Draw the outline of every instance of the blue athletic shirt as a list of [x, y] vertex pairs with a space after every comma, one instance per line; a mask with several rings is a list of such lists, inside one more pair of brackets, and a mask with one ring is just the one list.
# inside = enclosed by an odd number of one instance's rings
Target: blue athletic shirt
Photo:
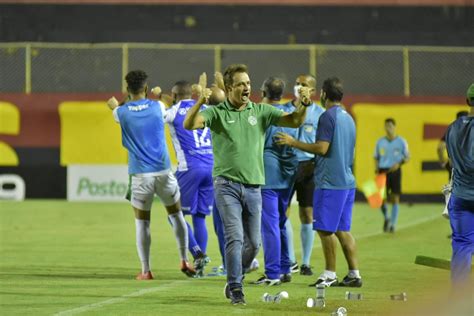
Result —
[[[304, 122], [298, 129], [298, 134], [296, 138], [298, 141], [306, 143], [314, 143], [316, 138], [316, 134], [318, 126], [318, 122], [321, 115], [325, 110], [322, 107], [315, 103], [311, 103], [313, 104], [307, 108], [306, 117]], [[314, 154], [310, 153], [297, 149], [296, 150], [297, 157], [299, 162], [311, 160], [314, 158]], [[286, 104], [294, 108], [293, 101], [291, 101]]]
[[122, 132], [122, 144], [128, 151], [129, 163], [129, 174], [155, 173], [166, 170], [170, 168], [170, 162], [164, 132], [164, 105], [160, 102], [148, 99], [140, 99], [142, 100], [131, 101], [123, 105], [116, 108], [113, 112], [115, 120], [120, 124]]
[[338, 105], [336, 105], [325, 111], [320, 117], [316, 137], [316, 141], [325, 141], [330, 143], [327, 153], [324, 155], [315, 155], [315, 188], [320, 189], [351, 189], [355, 188], [355, 179], [352, 172], [352, 167], [354, 158], [355, 142], [355, 138], [356, 134], [354, 121], [350, 115]]
[[449, 126], [447, 131], [446, 138], [447, 151], [453, 167], [453, 185], [452, 192], [454, 196], [465, 200], [474, 201], [474, 116], [465, 116], [458, 119]]
[[[210, 128], [206, 127], [204, 129], [188, 130], [183, 127], [183, 122], [189, 109], [195, 104], [195, 100], [190, 99], [188, 100], [182, 100], [166, 111], [165, 120], [169, 125], [172, 140], [177, 157], [178, 163], [178, 171], [186, 171], [191, 168], [198, 168], [203, 167], [208, 168], [212, 168], [213, 164], [213, 158]], [[201, 109], [201, 110], [207, 108], [204, 104]]]
[[378, 167], [381, 169], [387, 169], [391, 168], [394, 164], [399, 163], [408, 158], [409, 158], [409, 154], [408, 145], [405, 139], [399, 136], [394, 139], [390, 140], [386, 137], [382, 137], [377, 141], [375, 150], [374, 157], [378, 162]]
[[[290, 135], [294, 138], [297, 138], [298, 129], [294, 128], [274, 126], [272, 125], [267, 129], [265, 134], [264, 153], [265, 184], [262, 188], [266, 189], [283, 189], [290, 188], [293, 184], [298, 161], [295, 148], [288, 146], [277, 145], [274, 141], [275, 134], [278, 132], [282, 132]], [[289, 113], [293, 112], [295, 108], [291, 104], [287, 103], [288, 104], [273, 104], [274, 107], [284, 112]]]

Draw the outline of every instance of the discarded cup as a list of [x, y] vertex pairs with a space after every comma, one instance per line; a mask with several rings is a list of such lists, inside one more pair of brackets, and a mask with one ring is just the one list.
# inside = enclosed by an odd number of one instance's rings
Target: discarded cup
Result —
[[274, 295], [272, 295], [268, 293], [264, 293], [262, 297], [262, 301], [265, 302], [280, 303], [282, 299], [288, 299], [289, 297], [289, 296], [288, 292], [284, 291], [282, 291]]
[[308, 298], [307, 301], [307, 307], [310, 308], [316, 307], [319, 308], [323, 308], [327, 305], [325, 305], [325, 301], [324, 299], [320, 299]]
[[394, 300], [407, 301], [407, 294], [404, 292], [403, 292], [399, 294], [390, 295], [391, 300]]
[[308, 298], [307, 301], [307, 307], [310, 308], [316, 307], [319, 308], [323, 308], [327, 305], [325, 305], [325, 300], [320, 298], [315, 298], [317, 299], [312, 298]]
[[337, 310], [331, 313], [331, 316], [346, 316], [347, 314], [347, 309], [344, 307], [339, 307]]
[[353, 293], [346, 291], [345, 294], [345, 299], [348, 300], [361, 300], [363, 299], [363, 295], [360, 293]]

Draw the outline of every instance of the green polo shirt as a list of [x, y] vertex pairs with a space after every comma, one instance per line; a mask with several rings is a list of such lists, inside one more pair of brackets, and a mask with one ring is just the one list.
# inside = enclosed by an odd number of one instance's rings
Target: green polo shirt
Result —
[[263, 152], [266, 129], [271, 125], [276, 125], [283, 114], [282, 111], [268, 104], [249, 102], [244, 110], [239, 111], [232, 107], [227, 99], [225, 102], [218, 105], [209, 107], [200, 113], [205, 118], [205, 126], [211, 129], [211, 133], [213, 146], [214, 160], [213, 177], [221, 176], [240, 183], [256, 185], [264, 185], [265, 181], [263, 157]]

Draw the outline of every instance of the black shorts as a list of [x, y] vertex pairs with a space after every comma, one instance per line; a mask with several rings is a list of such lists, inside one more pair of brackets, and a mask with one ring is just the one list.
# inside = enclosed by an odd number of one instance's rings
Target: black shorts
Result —
[[314, 183], [314, 167], [315, 165], [314, 160], [305, 161], [299, 162], [297, 169], [295, 182], [291, 196], [292, 198], [296, 191], [297, 200], [300, 207], [313, 207], [313, 197], [315, 184]]
[[401, 172], [401, 168], [399, 168], [399, 169], [395, 171], [390, 173], [385, 172], [388, 170], [386, 169], [382, 169], [378, 172], [384, 173], [386, 173], [386, 181], [386, 190], [387, 196], [394, 194], [400, 195], [401, 193], [401, 178], [402, 174]]

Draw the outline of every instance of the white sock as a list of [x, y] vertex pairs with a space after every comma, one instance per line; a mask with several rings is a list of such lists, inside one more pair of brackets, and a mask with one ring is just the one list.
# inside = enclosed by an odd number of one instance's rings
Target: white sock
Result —
[[359, 271], [360, 270], [349, 270], [348, 276], [351, 278], [361, 278]]
[[323, 275], [328, 278], [333, 279], [337, 278], [336, 277], [336, 272], [334, 271], [324, 270]]
[[182, 212], [181, 211], [177, 213], [168, 216], [172, 226], [175, 235], [181, 260], [187, 260], [188, 236], [188, 232], [186, 223]]
[[150, 251], [151, 241], [150, 224], [150, 220], [145, 220], [135, 219], [136, 227], [136, 242], [137, 250], [142, 266], [142, 273], [146, 273], [150, 271]]

